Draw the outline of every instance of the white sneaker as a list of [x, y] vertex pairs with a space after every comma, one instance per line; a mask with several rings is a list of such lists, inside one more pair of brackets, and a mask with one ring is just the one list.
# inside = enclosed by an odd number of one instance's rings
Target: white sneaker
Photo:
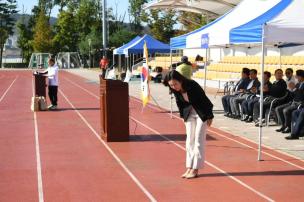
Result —
[[50, 105], [49, 104], [48, 109], [50, 109], [54, 106], [52, 105]]

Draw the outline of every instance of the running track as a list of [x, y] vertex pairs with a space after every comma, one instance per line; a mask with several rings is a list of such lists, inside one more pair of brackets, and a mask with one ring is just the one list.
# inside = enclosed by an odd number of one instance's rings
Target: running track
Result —
[[34, 113], [30, 111], [30, 102], [33, 91], [31, 71], [0, 71], [0, 201], [133, 201], [304, 201], [303, 187], [304, 183], [304, 162], [288, 155], [282, 154], [268, 148], [264, 148], [263, 157], [264, 161], [257, 162], [257, 145], [244, 139], [211, 127], [208, 132], [206, 155], [206, 166], [200, 173], [199, 178], [192, 180], [186, 180], [179, 177], [184, 171], [185, 149], [185, 131], [182, 121], [175, 116], [172, 120], [169, 115], [151, 105], [145, 108], [142, 114], [140, 101], [134, 98], [130, 98], [130, 128], [131, 138], [129, 142], [105, 143], [99, 138], [99, 90], [98, 85], [66, 72], [60, 71], [59, 111], [53, 112], [40, 112]]

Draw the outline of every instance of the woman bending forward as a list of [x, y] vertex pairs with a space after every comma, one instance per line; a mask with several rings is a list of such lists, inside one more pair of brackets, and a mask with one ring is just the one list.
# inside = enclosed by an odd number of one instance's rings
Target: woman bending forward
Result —
[[212, 111], [213, 105], [199, 84], [182, 76], [178, 71], [172, 70], [165, 76], [164, 83], [165, 86], [168, 86], [175, 96], [180, 115], [184, 120], [186, 128], [186, 132], [187, 136], [186, 141], [186, 166], [187, 170], [181, 177], [189, 179], [194, 178], [198, 176], [198, 170], [204, 166], [205, 152], [205, 146], [207, 126], [211, 126], [214, 116]]

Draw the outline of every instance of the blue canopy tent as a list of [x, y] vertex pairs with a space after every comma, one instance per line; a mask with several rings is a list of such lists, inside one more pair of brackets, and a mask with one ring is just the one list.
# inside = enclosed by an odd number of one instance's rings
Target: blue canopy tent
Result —
[[137, 36], [134, 38], [129, 42], [118, 48], [114, 49], [113, 54], [115, 55], [119, 55], [124, 54], [123, 52], [124, 48], [128, 47], [129, 46], [141, 38], [142, 37]]
[[[121, 55], [125, 54], [123, 52], [124, 48], [128, 47], [129, 46], [141, 38], [140, 36], [137, 36], [130, 41], [122, 46], [117, 48], [113, 50], [113, 65], [115, 60], [115, 55], [119, 55], [119, 66], [121, 66]], [[134, 62], [134, 54], [133, 56], [133, 64]]]
[[169, 53], [170, 51], [170, 47], [169, 45], [164, 43], [157, 40], [151, 36], [147, 34], [141, 38], [130, 45], [124, 48], [123, 53], [126, 55], [133, 53], [133, 54], [138, 53], [143, 53], [143, 47], [145, 42], [146, 42], [149, 54], [158, 53]]
[[147, 34], [144, 35], [144, 36], [139, 39], [123, 49], [123, 54], [125, 54], [127, 61], [127, 65], [129, 68], [129, 54], [142, 54], [143, 52], [143, 47], [145, 42], [146, 42], [149, 54], [160, 53], [169, 53], [170, 51], [170, 46], [157, 40], [151, 36]]

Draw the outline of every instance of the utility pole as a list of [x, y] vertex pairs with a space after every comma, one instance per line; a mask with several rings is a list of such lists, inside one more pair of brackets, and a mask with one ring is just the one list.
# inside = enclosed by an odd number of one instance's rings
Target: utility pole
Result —
[[103, 36], [103, 55], [107, 57], [107, 12], [106, 14], [107, 7], [106, 2], [107, 4], [106, 0], [102, 0], [103, 4], [102, 2], [102, 10], [103, 20], [102, 24]]

